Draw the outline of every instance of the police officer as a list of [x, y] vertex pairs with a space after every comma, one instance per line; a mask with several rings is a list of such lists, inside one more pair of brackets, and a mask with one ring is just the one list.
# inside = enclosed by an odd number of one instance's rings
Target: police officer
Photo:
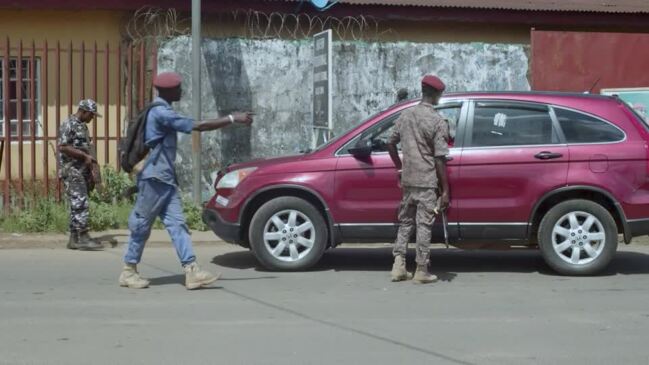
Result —
[[172, 103], [180, 100], [182, 79], [178, 74], [169, 72], [158, 75], [153, 81], [159, 95], [154, 101], [158, 106], [152, 107], [148, 115], [145, 131], [145, 142], [151, 150], [137, 178], [138, 190], [135, 206], [129, 218], [129, 228], [131, 232], [124, 259], [125, 266], [119, 278], [119, 285], [137, 289], [149, 287], [150, 282], [139, 275], [136, 265], [140, 262], [146, 241], [149, 237], [155, 218], [160, 217], [170, 235], [186, 276], [185, 284], [187, 289], [195, 289], [206, 286], [217, 280], [218, 276], [200, 268], [197, 264], [182, 209], [174, 163], [176, 159], [177, 141], [177, 132], [185, 133], [210, 131], [222, 128], [234, 123], [240, 123], [248, 126], [253, 122], [252, 113], [234, 113], [222, 118], [197, 122], [193, 120], [179, 115], [170, 107]]
[[[395, 166], [399, 171], [402, 190], [402, 199], [399, 211], [400, 226], [393, 253], [395, 258], [391, 275], [393, 281], [402, 281], [412, 278], [406, 269], [406, 253], [409, 240], [416, 228], [416, 259], [417, 267], [413, 280], [417, 283], [429, 283], [437, 281], [437, 277], [429, 273], [428, 268], [430, 252], [431, 230], [437, 209], [445, 210], [449, 204], [449, 191], [446, 170], [446, 156], [448, 152], [448, 123], [434, 110], [445, 88], [444, 83], [436, 76], [428, 75], [422, 79], [422, 100], [420, 104], [403, 112], [396, 122], [388, 142], [388, 149]], [[403, 165], [396, 147], [400, 142], [403, 155]]]
[[102, 245], [91, 238], [88, 233], [89, 205], [89, 193], [97, 182], [95, 172], [98, 168], [96, 159], [92, 155], [92, 142], [86, 125], [98, 115], [96, 102], [90, 99], [80, 101], [78, 111], [61, 124], [58, 148], [59, 152], [59, 169], [66, 196], [69, 202], [70, 212], [70, 237], [67, 247], [69, 249], [92, 250], [103, 249]]

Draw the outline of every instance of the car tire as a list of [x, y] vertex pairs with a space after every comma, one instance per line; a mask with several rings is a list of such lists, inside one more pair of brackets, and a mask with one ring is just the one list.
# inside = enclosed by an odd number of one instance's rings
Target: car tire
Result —
[[560, 274], [577, 276], [594, 275], [604, 270], [613, 258], [617, 249], [618, 239], [618, 230], [614, 219], [610, 212], [602, 206], [592, 201], [586, 200], [569, 200], [556, 205], [548, 211], [541, 222], [538, 234], [539, 245], [543, 258], [550, 267]]
[[255, 256], [261, 265], [270, 270], [283, 271], [296, 271], [305, 270], [316, 264], [321, 258], [326, 248], [328, 240], [328, 232], [327, 225], [322, 215], [317, 208], [307, 201], [296, 197], [280, 197], [269, 201], [261, 206], [254, 215], [251, 221], [249, 230], [250, 246]]

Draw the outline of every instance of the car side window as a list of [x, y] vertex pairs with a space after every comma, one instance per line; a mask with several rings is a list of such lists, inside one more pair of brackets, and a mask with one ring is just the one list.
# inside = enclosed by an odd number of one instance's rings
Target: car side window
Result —
[[[387, 152], [387, 143], [392, 133], [395, 123], [403, 111], [391, 115], [366, 130], [349, 142], [342, 150], [345, 154], [350, 154], [349, 149], [359, 147], [372, 146], [372, 152]], [[454, 139], [461, 112], [462, 104], [459, 103], [441, 105], [435, 108], [448, 122], [451, 139]], [[401, 146], [399, 143], [396, 148], [401, 151]]]
[[[356, 147], [365, 146], [372, 146], [372, 152], [387, 152], [387, 144], [395, 124], [401, 113], [395, 113], [364, 132], [358, 137], [357, 141], [351, 145]], [[400, 151], [400, 143], [396, 146]]]
[[599, 143], [616, 142], [624, 140], [625, 134], [618, 128], [604, 121], [579, 112], [558, 108], [554, 108], [555, 114], [559, 122], [559, 124], [565, 136], [567, 143]]
[[477, 102], [475, 106], [470, 146], [477, 147], [510, 146], [556, 144], [560, 141], [555, 129], [547, 106], [541, 105], [521, 103], [487, 102]]
[[449, 135], [451, 140], [454, 140], [456, 136], [458, 123], [460, 118], [461, 112], [461, 104], [456, 104], [449, 106], [442, 106], [435, 108], [438, 112], [449, 124]]

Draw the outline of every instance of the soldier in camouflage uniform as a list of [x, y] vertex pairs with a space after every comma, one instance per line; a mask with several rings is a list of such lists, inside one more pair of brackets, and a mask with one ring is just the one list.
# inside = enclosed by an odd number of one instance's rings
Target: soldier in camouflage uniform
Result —
[[[392, 281], [403, 281], [413, 277], [406, 271], [406, 254], [408, 242], [416, 228], [416, 256], [417, 268], [413, 280], [417, 283], [430, 283], [436, 281], [437, 277], [429, 273], [428, 268], [431, 238], [431, 229], [437, 214], [449, 205], [449, 192], [446, 171], [446, 156], [448, 152], [448, 125], [433, 107], [438, 104], [445, 86], [439, 78], [428, 75], [422, 81], [422, 103], [403, 112], [396, 122], [388, 144], [390, 155], [399, 172], [403, 195], [399, 212], [400, 225], [393, 253], [395, 258], [392, 274]], [[396, 146], [400, 143], [403, 156], [403, 165]]]
[[67, 249], [96, 250], [103, 248], [101, 244], [92, 239], [88, 234], [89, 204], [89, 193], [97, 182], [93, 170], [97, 168], [97, 160], [91, 155], [92, 145], [87, 124], [98, 116], [96, 102], [90, 99], [81, 101], [77, 112], [69, 117], [61, 126], [58, 149], [59, 153], [60, 174], [69, 203], [70, 209], [70, 238]]

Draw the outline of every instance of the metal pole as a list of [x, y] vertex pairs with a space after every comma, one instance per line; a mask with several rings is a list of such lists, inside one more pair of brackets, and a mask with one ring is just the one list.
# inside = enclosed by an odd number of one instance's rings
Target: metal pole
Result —
[[[197, 121], [201, 119], [201, 0], [192, 0], [192, 94], [193, 116]], [[201, 178], [201, 137], [199, 132], [194, 132], [192, 136], [192, 150], [193, 172], [193, 193], [194, 201], [197, 205], [201, 204], [202, 197]]]

